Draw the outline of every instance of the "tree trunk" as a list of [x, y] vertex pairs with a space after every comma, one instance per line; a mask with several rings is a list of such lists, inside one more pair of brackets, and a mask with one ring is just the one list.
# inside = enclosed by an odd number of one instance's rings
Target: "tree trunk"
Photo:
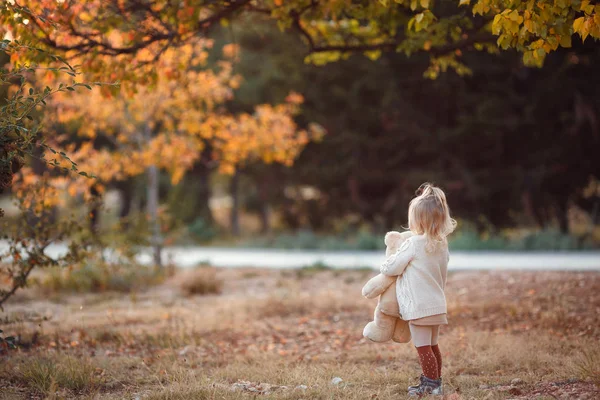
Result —
[[162, 241], [160, 229], [160, 223], [158, 215], [159, 197], [159, 171], [157, 167], [153, 165], [147, 169], [147, 211], [149, 222], [151, 237], [150, 242], [152, 247], [154, 264], [159, 267], [162, 267], [162, 259], [161, 255], [162, 251]]
[[98, 233], [99, 223], [99, 216], [100, 210], [102, 203], [102, 197], [100, 192], [96, 184], [93, 184], [90, 189], [91, 200], [90, 209], [90, 230], [95, 237]]
[[127, 230], [129, 227], [129, 223], [128, 218], [131, 212], [134, 199], [135, 186], [133, 180], [127, 180], [125, 181], [118, 181], [114, 186], [119, 190], [121, 197], [121, 202], [119, 212], [120, 225], [123, 230]]
[[260, 199], [259, 212], [259, 216], [261, 224], [261, 234], [268, 234], [270, 231], [270, 211], [268, 190], [269, 182], [267, 178], [263, 178], [258, 184], [258, 195]]
[[560, 202], [559, 206], [557, 208], [557, 214], [559, 225], [560, 232], [563, 234], [569, 234], [570, 228], [569, 230], [568, 208], [568, 202], [566, 201], [562, 201], [564, 202]]
[[194, 168], [192, 172], [193, 176], [198, 178], [199, 185], [197, 195], [197, 201], [196, 203], [198, 211], [195, 217], [199, 217], [203, 219], [205, 223], [211, 226], [214, 224], [214, 219], [209, 203], [212, 193], [210, 183], [210, 169], [206, 166], [200, 163], [198, 163]]
[[232, 201], [230, 218], [231, 228], [231, 232], [233, 236], [240, 236], [239, 213], [239, 172], [236, 171], [231, 178], [230, 185], [230, 194]]

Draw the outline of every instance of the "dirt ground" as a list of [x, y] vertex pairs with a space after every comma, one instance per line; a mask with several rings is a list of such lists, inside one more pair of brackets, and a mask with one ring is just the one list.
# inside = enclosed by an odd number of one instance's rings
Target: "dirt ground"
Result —
[[[416, 381], [420, 372], [415, 351], [411, 344], [374, 344], [362, 338], [362, 329], [370, 319], [376, 302], [360, 297], [361, 286], [375, 273], [368, 271], [280, 271], [253, 269], [218, 269], [217, 277], [225, 281], [222, 294], [187, 296], [181, 288], [201, 270], [181, 272], [161, 285], [136, 294], [104, 293], [100, 294], [45, 296], [33, 289], [24, 292], [0, 313], [0, 327], [6, 335], [17, 335], [20, 348], [0, 352], [0, 399], [84, 398], [89, 399], [391, 399], [406, 397], [406, 387]], [[440, 342], [444, 363], [444, 386], [446, 399], [600, 399], [600, 273], [522, 272], [451, 272], [448, 282], [449, 325], [442, 330]]]

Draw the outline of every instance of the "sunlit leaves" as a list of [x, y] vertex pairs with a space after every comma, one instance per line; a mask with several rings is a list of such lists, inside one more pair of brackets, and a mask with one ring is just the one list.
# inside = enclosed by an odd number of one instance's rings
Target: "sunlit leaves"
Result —
[[524, 64], [538, 66], [542, 65], [546, 55], [560, 47], [570, 47], [572, 42], [572, 34], [577, 34], [585, 41], [588, 36], [600, 39], [600, 6], [590, 4], [588, 0], [572, 2], [564, 0], [548, 1], [527, 1], [511, 3], [507, 5], [503, 1], [480, 0], [473, 6], [473, 12], [485, 16], [493, 14], [492, 33], [498, 36], [497, 44], [501, 49], [515, 48], [523, 53]]
[[[205, 148], [210, 147], [214, 165], [224, 173], [231, 173], [240, 166], [253, 161], [291, 165], [307, 142], [323, 134], [318, 128], [312, 127], [307, 131], [298, 128], [294, 119], [303, 100], [299, 94], [291, 94], [283, 105], [258, 105], [254, 113], [233, 115], [226, 113], [223, 105], [234, 97], [234, 89], [241, 84], [241, 78], [233, 72], [231, 61], [220, 61], [217, 69], [206, 69], [203, 64], [211, 43], [200, 40], [167, 49], [155, 63], [156, 81], [146, 85], [138, 83], [129, 90], [107, 95], [97, 91], [61, 98], [55, 107], [56, 112], [47, 114], [47, 125], [56, 129], [73, 121], [83, 121], [76, 132], [81, 138], [90, 140], [76, 147], [65, 143], [66, 151], [83, 170], [95, 172], [99, 181], [80, 180], [62, 181], [73, 192], [86, 194], [88, 185], [119, 180], [142, 174], [149, 166], [156, 166], [168, 172], [173, 182], [178, 182], [197, 161]], [[224, 57], [236, 60], [239, 49], [231, 45], [224, 48]], [[111, 146], [100, 148], [93, 147], [92, 140], [98, 137], [109, 142]]]

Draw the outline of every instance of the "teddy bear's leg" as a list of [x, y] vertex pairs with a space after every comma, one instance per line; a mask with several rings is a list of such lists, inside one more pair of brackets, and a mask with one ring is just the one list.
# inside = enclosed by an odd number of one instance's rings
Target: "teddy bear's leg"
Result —
[[381, 311], [385, 314], [389, 316], [396, 317], [400, 317], [399, 309], [399, 305], [396, 294], [396, 285], [392, 284], [381, 294], [379, 298], [378, 305]]
[[368, 323], [365, 327], [363, 331], [363, 336], [368, 339], [375, 342], [384, 342], [389, 341], [392, 337], [395, 327], [397, 318], [386, 315], [382, 313], [379, 306], [375, 310], [374, 317], [374, 321]]
[[411, 339], [411, 335], [409, 327], [409, 322], [401, 319], [397, 317], [395, 324], [394, 333], [393, 331], [392, 339], [394, 342], [401, 343], [408, 343]]

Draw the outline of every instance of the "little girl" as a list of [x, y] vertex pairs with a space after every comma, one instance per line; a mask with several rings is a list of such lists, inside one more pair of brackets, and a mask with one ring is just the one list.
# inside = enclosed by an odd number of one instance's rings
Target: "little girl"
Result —
[[439, 327], [448, 323], [446, 317], [447, 309], [444, 291], [446, 280], [449, 257], [447, 237], [456, 228], [456, 221], [451, 218], [445, 195], [441, 189], [426, 183], [419, 188], [417, 195], [410, 203], [408, 212], [409, 228], [414, 235], [405, 241], [395, 254], [391, 255], [381, 266], [380, 270], [383, 275], [398, 276], [396, 286], [400, 312], [403, 319], [408, 321], [413, 343], [417, 350], [423, 373], [419, 385], [409, 387], [408, 394], [412, 396], [420, 396], [426, 394], [442, 394], [442, 358], [438, 343]]

